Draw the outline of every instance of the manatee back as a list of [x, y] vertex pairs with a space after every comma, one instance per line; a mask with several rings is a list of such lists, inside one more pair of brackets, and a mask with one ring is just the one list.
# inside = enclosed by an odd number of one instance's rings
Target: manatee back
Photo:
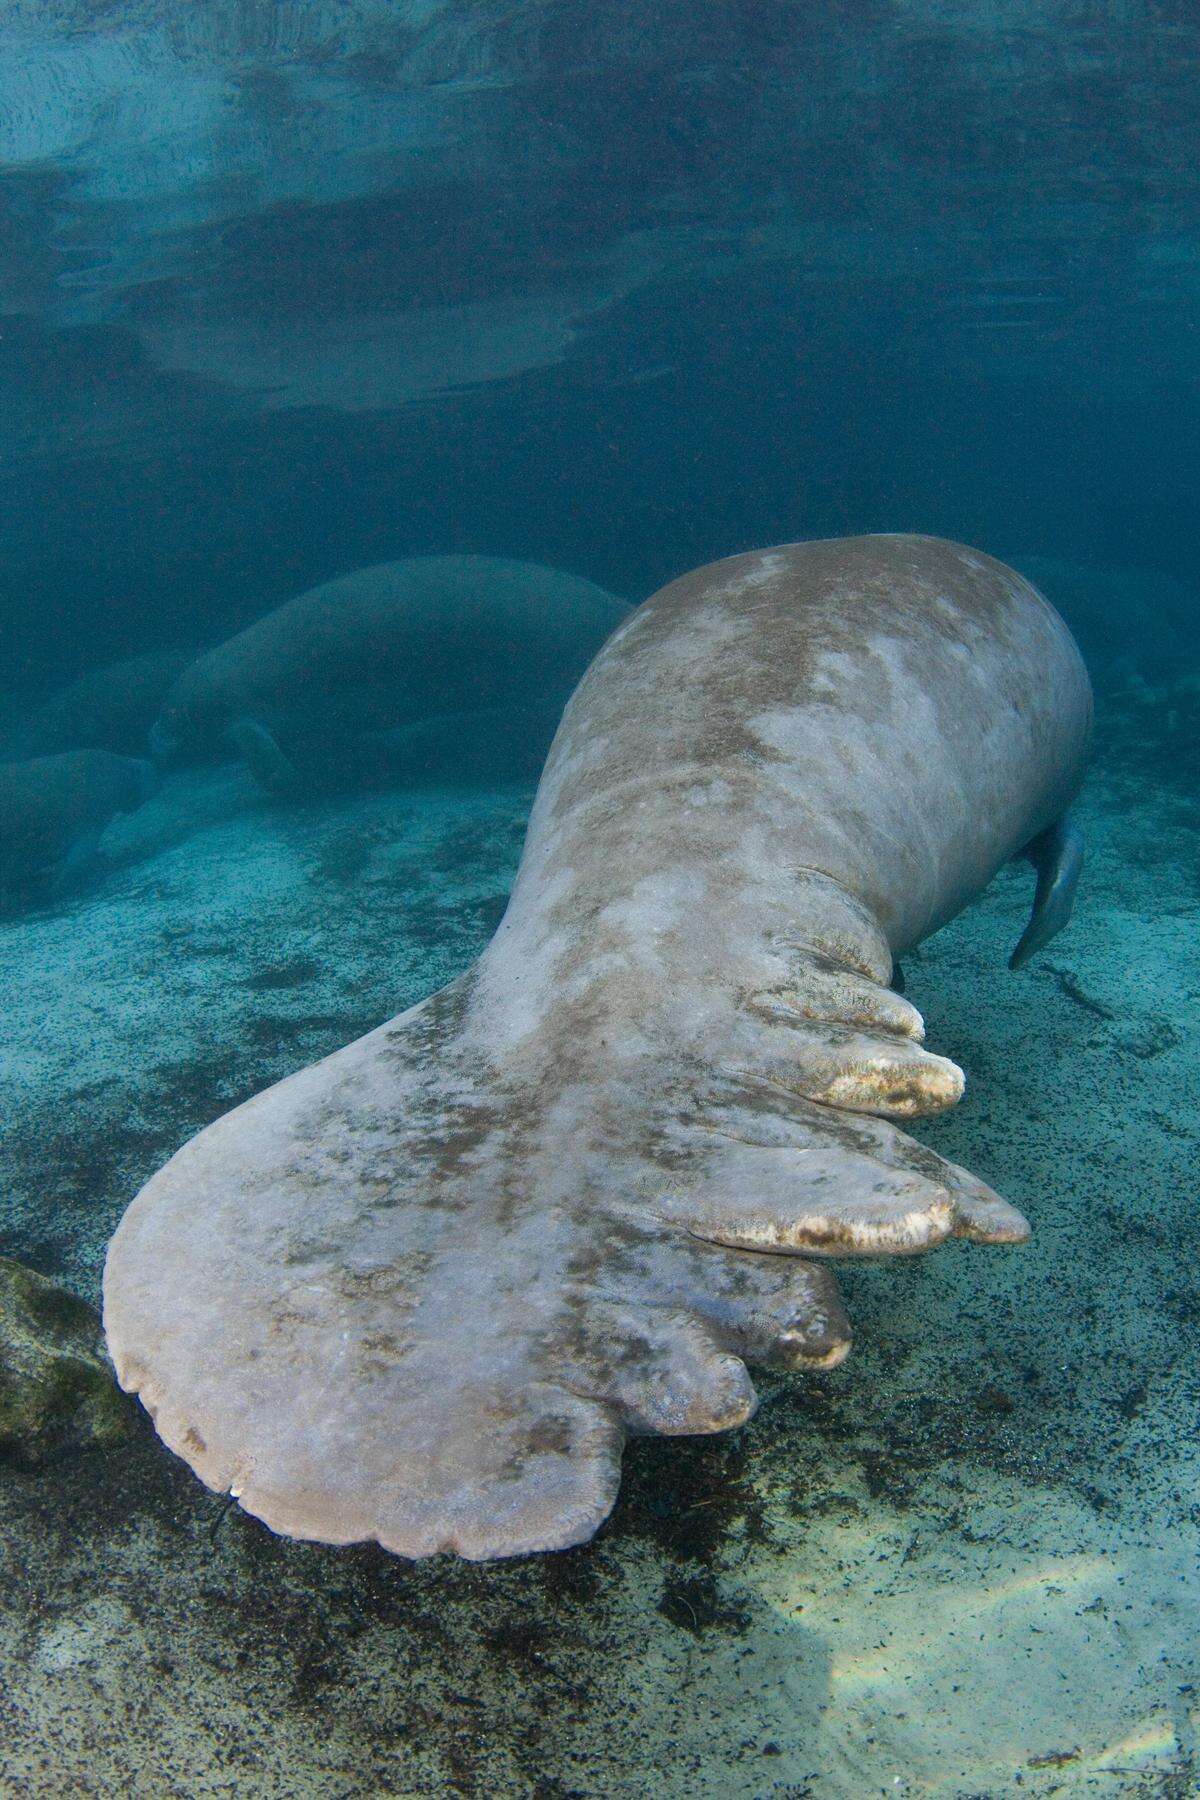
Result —
[[45, 756], [77, 749], [94, 749], [134, 757], [145, 752], [151, 727], [169, 691], [193, 659], [187, 651], [154, 652], [91, 671], [45, 702], [14, 737], [13, 754], [17, 757]]
[[[763, 866], [810, 867], [832, 876], [868, 903], [897, 950], [920, 939], [958, 911], [1015, 854], [1068, 807], [1082, 777], [1091, 720], [1090, 686], [1080, 655], [1060, 617], [1026, 580], [987, 555], [947, 541], [917, 536], [881, 535], [789, 545], [724, 560], [686, 575], [651, 597], [597, 658], [569, 707], [547, 769], [545, 793], [530, 834], [531, 851], [545, 822], [569, 820], [585, 792], [594, 803], [577, 814], [592, 819], [605, 787], [624, 790], [620, 813], [632, 808], [631, 784], [650, 791], [687, 776], [704, 795], [704, 807], [682, 815], [695, 844], [707, 837], [724, 856], [732, 837], [754, 844]], [[582, 856], [568, 837], [559, 854]]]

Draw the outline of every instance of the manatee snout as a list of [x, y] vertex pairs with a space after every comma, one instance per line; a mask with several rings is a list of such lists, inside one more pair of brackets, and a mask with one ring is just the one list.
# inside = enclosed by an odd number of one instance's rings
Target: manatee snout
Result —
[[263, 790], [279, 797], [290, 795], [299, 785], [297, 771], [280, 747], [271, 721], [257, 711], [241, 712], [234, 710], [219, 693], [208, 696], [205, 704], [194, 697], [178, 697], [165, 705], [148, 733], [148, 747], [154, 762], [160, 769], [187, 756], [226, 750], [244, 760]]
[[204, 754], [219, 737], [226, 722], [224, 712], [211, 703], [205, 704], [191, 691], [185, 678], [181, 678], [163, 704], [148, 733], [147, 744], [150, 756], [159, 767], [177, 760]]

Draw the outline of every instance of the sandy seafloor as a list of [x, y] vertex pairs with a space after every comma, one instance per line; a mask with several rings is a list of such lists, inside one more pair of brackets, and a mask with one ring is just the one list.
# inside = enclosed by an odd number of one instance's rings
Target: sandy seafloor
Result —
[[[908, 961], [908, 992], [926, 1014], [930, 1043], [966, 1066], [970, 1090], [960, 1110], [920, 1132], [1026, 1206], [1036, 1238], [1017, 1253], [952, 1246], [923, 1261], [842, 1269], [858, 1340], [848, 1364], [823, 1378], [763, 1376], [758, 1418], [729, 1437], [635, 1443], [616, 1515], [592, 1547], [510, 1565], [406, 1564], [372, 1547], [337, 1550], [285, 1542], [207, 1491], [145, 1430], [127, 1447], [0, 1473], [0, 1790], [4, 1795], [255, 1796], [803, 1796], [1199, 1793], [1197, 1623], [1200, 1097], [1200, 812], [1193, 798], [1109, 758], [1093, 776], [1083, 808], [1092, 849], [1078, 920], [1026, 974], [1004, 967], [1029, 898], [1029, 871], [1005, 871], [981, 904]], [[107, 839], [113, 869], [72, 902], [0, 925], [2, 1100], [0, 1246], [96, 1298], [105, 1240], [137, 1186], [196, 1128], [237, 1100], [414, 1001], [466, 963], [491, 933], [516, 861], [531, 790], [400, 792], [274, 808], [228, 769], [184, 777]]]

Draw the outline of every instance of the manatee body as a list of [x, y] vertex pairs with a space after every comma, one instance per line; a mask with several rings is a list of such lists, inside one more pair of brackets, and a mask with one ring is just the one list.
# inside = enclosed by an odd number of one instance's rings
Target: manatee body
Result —
[[401, 761], [409, 738], [421, 743], [426, 729], [488, 734], [496, 720], [524, 714], [540, 760], [570, 692], [602, 642], [630, 610], [625, 603], [586, 580], [535, 564], [480, 556], [438, 556], [382, 564], [343, 576], [299, 595], [194, 662], [173, 686], [154, 732], [158, 749], [206, 752], [225, 745], [243, 754], [265, 787], [283, 789], [295, 780], [294, 758], [314, 769], [370, 735], [390, 732]]
[[44, 703], [12, 734], [4, 755], [16, 760], [82, 749], [104, 750], [118, 755], [144, 756], [148, 750], [149, 733], [173, 685], [193, 659], [189, 651], [153, 652], [88, 672]]
[[1092, 710], [1087, 675], [1065, 625], [1027, 581], [982, 553], [927, 537], [877, 536], [785, 546], [712, 564], [661, 589], [607, 640], [568, 705], [541, 780], [511, 901], [493, 940], [473, 968], [405, 1014], [236, 1109], [185, 1146], [132, 1203], [110, 1247], [105, 1278], [105, 1329], [120, 1381], [141, 1394], [162, 1437], [206, 1480], [281, 1533], [339, 1543], [368, 1538], [411, 1557], [449, 1550], [478, 1559], [566, 1546], [590, 1537], [613, 1505], [627, 1434], [711, 1432], [742, 1423], [756, 1404], [746, 1363], [823, 1370], [844, 1358], [851, 1342], [830, 1259], [923, 1252], [952, 1237], [993, 1245], [1020, 1243], [1030, 1228], [1014, 1206], [894, 1124], [954, 1104], [964, 1084], [956, 1064], [925, 1048], [923, 1019], [890, 985], [894, 956], [950, 920], [1014, 854], [1069, 838], [1061, 823], [1083, 773]]
[[103, 829], [116, 814], [134, 811], [155, 790], [156, 774], [151, 762], [90, 748], [0, 765], [0, 903], [9, 906], [59, 889], [84, 872], [94, 858]]

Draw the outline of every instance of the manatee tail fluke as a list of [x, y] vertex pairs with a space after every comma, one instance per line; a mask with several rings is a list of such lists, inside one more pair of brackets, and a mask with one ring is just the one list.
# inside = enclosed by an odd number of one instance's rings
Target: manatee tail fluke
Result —
[[1023, 852], [1036, 871], [1035, 895], [1030, 919], [1009, 960], [1010, 969], [1020, 969], [1068, 924], [1072, 911], [1084, 857], [1084, 837], [1081, 827], [1068, 813], [1035, 838]]
[[300, 785], [296, 767], [284, 754], [267, 726], [257, 719], [245, 717], [236, 720], [226, 729], [225, 738], [246, 762], [253, 776], [268, 793], [281, 796], [293, 792]]

